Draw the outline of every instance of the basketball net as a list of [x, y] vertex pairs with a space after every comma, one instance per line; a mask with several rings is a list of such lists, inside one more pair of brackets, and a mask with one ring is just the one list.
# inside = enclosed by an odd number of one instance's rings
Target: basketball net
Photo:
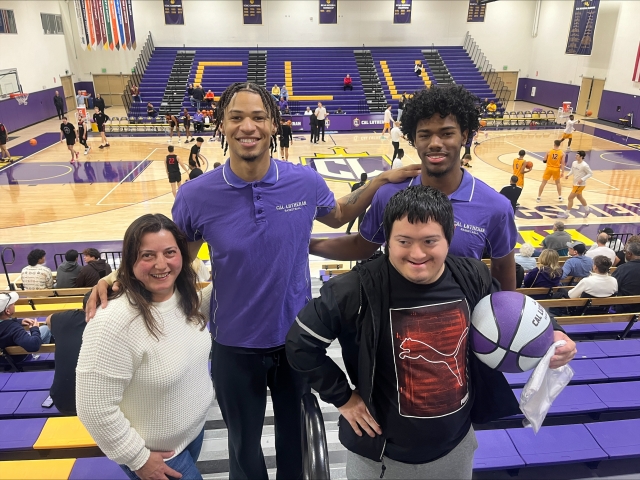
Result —
[[556, 117], [558, 121], [566, 121], [566, 120], [569, 116], [573, 114], [573, 108], [571, 107], [566, 108], [560, 107], [558, 110], [557, 115]]
[[19, 104], [20, 105], [27, 105], [27, 103], [29, 95], [28, 93], [23, 93], [25, 94], [19, 95], [15, 97]]

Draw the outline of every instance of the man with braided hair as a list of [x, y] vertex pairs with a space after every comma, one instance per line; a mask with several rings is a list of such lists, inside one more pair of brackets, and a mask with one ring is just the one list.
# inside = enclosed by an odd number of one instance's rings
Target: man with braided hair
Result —
[[419, 184], [436, 188], [447, 195], [452, 202], [455, 220], [455, 231], [449, 251], [455, 255], [480, 259], [487, 253], [491, 258], [491, 273], [501, 284], [502, 290], [516, 290], [514, 250], [517, 234], [512, 206], [507, 199], [460, 167], [460, 150], [479, 127], [476, 105], [479, 100], [461, 85], [436, 86], [416, 93], [403, 112], [402, 131], [411, 145], [415, 147], [422, 164], [421, 176], [396, 184], [383, 186], [376, 194], [360, 228], [360, 234], [312, 241], [309, 249], [312, 254], [338, 260], [359, 260], [368, 258], [386, 241], [382, 223], [384, 208], [394, 193], [409, 186]]
[[386, 183], [404, 181], [420, 172], [414, 167], [387, 171], [346, 197], [336, 200], [321, 176], [315, 170], [270, 158], [269, 144], [280, 123], [280, 115], [274, 99], [264, 88], [252, 83], [234, 83], [221, 95], [216, 116], [221, 133], [225, 135], [230, 154], [225, 164], [203, 176], [190, 181], [180, 188], [172, 211], [173, 219], [192, 241], [193, 256], [205, 240], [210, 247], [214, 289], [211, 308], [211, 330], [213, 337], [212, 376], [222, 414], [228, 429], [230, 479], [268, 479], [261, 443], [268, 385], [271, 392], [274, 412], [277, 478], [295, 479], [302, 476], [300, 401], [305, 389], [304, 383], [287, 361], [284, 349], [285, 337], [297, 314], [311, 298], [308, 249], [314, 219], [337, 229], [364, 212], [377, 189]]

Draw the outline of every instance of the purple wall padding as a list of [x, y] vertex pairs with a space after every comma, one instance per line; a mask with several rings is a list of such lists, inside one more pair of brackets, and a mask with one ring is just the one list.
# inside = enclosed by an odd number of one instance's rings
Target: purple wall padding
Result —
[[[559, 108], [565, 101], [569, 101], [575, 109], [576, 108], [580, 87], [576, 85], [571, 85], [528, 78], [519, 78], [516, 95], [516, 100], [526, 101], [554, 108]], [[534, 97], [531, 96], [532, 87], [536, 87], [536, 93]]]
[[[601, 101], [599, 110], [597, 116], [599, 119], [608, 120], [613, 122], [620, 123], [619, 119], [627, 116], [627, 114], [633, 112], [634, 116], [634, 127], [638, 128], [640, 125], [640, 95], [634, 95], [604, 90]], [[620, 111], [617, 110], [620, 106]]]
[[95, 97], [95, 92], [94, 85], [92, 81], [86, 81], [84, 82], [78, 82], [74, 83], [74, 93], [75, 91], [76, 95], [78, 90], [85, 90], [86, 92], [91, 94], [94, 99]]
[[[27, 105], [23, 106], [19, 105], [16, 99], [8, 99], [0, 100], [0, 120], [6, 127], [10, 133], [53, 117], [56, 117], [56, 110], [53, 102], [53, 98], [56, 90], [62, 92], [62, 87], [58, 87], [36, 92], [31, 92], [28, 99]], [[64, 112], [68, 111], [65, 105]], [[61, 93], [63, 100], [64, 102], [64, 97]]]

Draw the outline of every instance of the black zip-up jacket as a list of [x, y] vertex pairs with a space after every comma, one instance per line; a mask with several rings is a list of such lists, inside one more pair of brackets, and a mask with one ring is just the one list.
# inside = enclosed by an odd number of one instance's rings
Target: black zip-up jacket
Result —
[[59, 108], [63, 108], [63, 100], [61, 96], [54, 96], [53, 99], [54, 105]]
[[[377, 350], [383, 318], [389, 312], [389, 266], [385, 255], [375, 260], [355, 267], [351, 272], [335, 277], [322, 287], [320, 297], [313, 300], [299, 313], [286, 338], [286, 351], [289, 362], [321, 396], [322, 400], [339, 408], [348, 402], [352, 391], [344, 372], [326, 354], [326, 348], [337, 337], [342, 348], [342, 354], [347, 372], [372, 416], [376, 419], [376, 411], [372, 400], [373, 384], [375, 380]], [[471, 422], [484, 423], [520, 412], [518, 403], [503, 374], [486, 366], [473, 355], [468, 355], [472, 405]], [[480, 300], [487, 295], [500, 290], [498, 282], [492, 279], [488, 268], [479, 260], [448, 255], [445, 264], [465, 295], [472, 311]], [[340, 417], [339, 424], [339, 437], [342, 444], [350, 451], [375, 461], [380, 461], [385, 447], [384, 433], [373, 438], [365, 434], [361, 437], [357, 436], [350, 425]], [[553, 320], [555, 330], [561, 328]]]

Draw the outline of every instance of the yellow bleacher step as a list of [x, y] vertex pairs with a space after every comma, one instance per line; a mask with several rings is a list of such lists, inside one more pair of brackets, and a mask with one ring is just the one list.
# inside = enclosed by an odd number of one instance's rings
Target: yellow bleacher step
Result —
[[0, 462], [0, 480], [67, 480], [75, 463], [76, 459], [48, 459], [44, 460], [5, 461]]
[[35, 449], [56, 449], [86, 447], [93, 447], [97, 446], [94, 440], [84, 426], [77, 417], [58, 417], [47, 419], [43, 429], [33, 447]]

